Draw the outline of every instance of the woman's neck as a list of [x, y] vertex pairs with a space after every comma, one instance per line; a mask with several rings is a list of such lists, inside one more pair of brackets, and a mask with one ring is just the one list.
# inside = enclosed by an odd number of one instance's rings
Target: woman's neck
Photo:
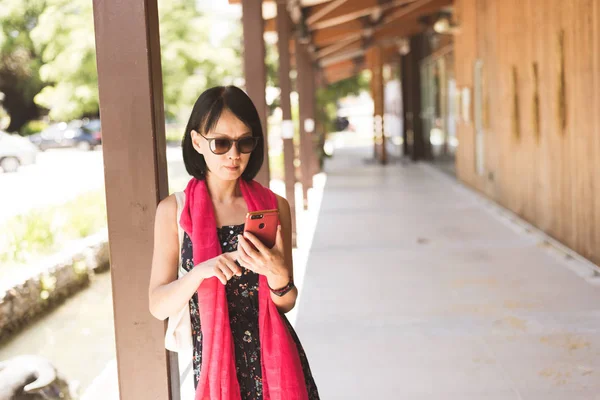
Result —
[[209, 193], [213, 202], [220, 203], [229, 204], [233, 202], [238, 198], [241, 197], [241, 192], [238, 183], [238, 179], [229, 181], [220, 179], [212, 174], [207, 173], [206, 178], [206, 182]]

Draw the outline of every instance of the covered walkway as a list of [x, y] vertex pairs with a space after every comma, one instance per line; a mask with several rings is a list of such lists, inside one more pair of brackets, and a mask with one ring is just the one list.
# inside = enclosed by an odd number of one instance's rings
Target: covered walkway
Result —
[[549, 244], [535, 230], [527, 232], [518, 220], [511, 221], [509, 214], [427, 164], [368, 165], [360, 161], [371, 154], [372, 149], [347, 149], [337, 153], [326, 165], [327, 180], [298, 308], [296, 326], [307, 352], [323, 399], [489, 399], [600, 399], [600, 287], [594, 285], [592, 265], [566, 255]]

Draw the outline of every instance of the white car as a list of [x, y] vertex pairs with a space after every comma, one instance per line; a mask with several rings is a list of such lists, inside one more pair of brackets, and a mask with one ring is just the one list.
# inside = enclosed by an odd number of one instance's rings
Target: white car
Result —
[[29, 165], [35, 163], [38, 153], [38, 149], [28, 139], [15, 134], [13, 135], [0, 131], [0, 168], [5, 172], [15, 172], [20, 166]]

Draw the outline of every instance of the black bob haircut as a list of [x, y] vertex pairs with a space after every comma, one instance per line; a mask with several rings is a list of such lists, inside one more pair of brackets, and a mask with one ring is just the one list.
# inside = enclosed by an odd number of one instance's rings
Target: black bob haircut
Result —
[[196, 179], [204, 180], [206, 176], [207, 166], [203, 155], [197, 152], [192, 143], [191, 131], [195, 130], [204, 135], [208, 134], [216, 125], [223, 111], [228, 109], [241, 121], [251, 129], [252, 136], [260, 138], [255, 149], [250, 155], [250, 159], [241, 177], [247, 181], [253, 180], [261, 168], [264, 158], [263, 132], [258, 112], [248, 95], [242, 90], [235, 86], [217, 86], [204, 91], [196, 101], [187, 124], [182, 142], [183, 159], [187, 172]]

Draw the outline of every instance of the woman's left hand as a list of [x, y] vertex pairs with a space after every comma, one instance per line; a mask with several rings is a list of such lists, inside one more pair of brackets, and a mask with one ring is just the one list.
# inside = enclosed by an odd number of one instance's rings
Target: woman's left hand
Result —
[[242, 266], [256, 273], [266, 276], [269, 282], [269, 286], [276, 288], [285, 286], [290, 281], [290, 274], [285, 261], [284, 248], [280, 224], [277, 231], [275, 246], [271, 250], [263, 244], [256, 236], [248, 232], [238, 236], [238, 263]]

